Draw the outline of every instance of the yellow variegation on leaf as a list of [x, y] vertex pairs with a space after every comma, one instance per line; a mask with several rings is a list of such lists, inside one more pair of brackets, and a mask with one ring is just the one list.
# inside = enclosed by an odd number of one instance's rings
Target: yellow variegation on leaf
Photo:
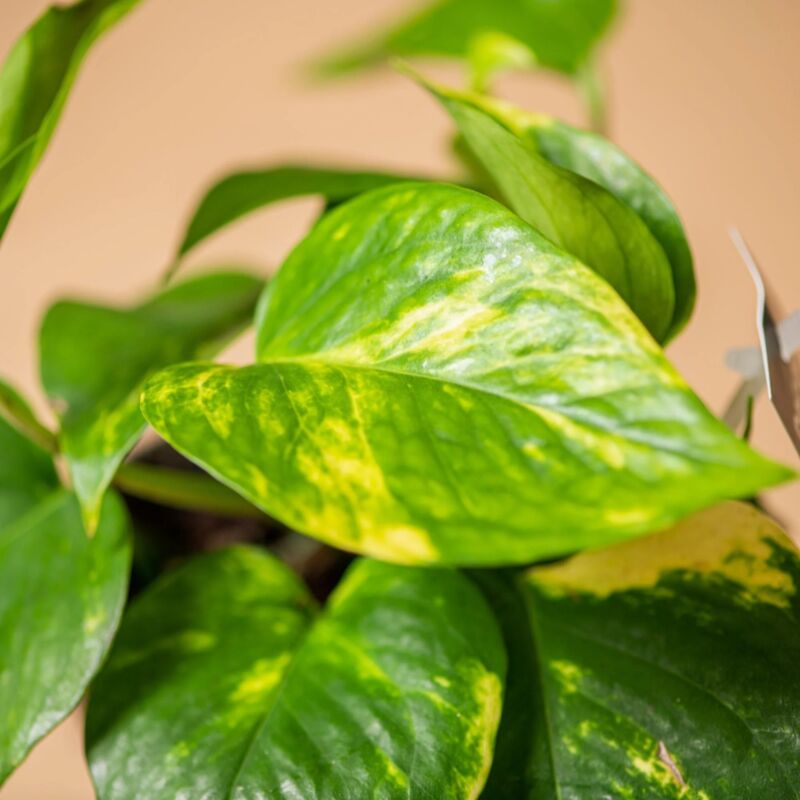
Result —
[[273, 516], [296, 529], [345, 549], [403, 563], [505, 564], [525, 562], [628, 538], [663, 526], [720, 498], [743, 496], [790, 476], [789, 471], [758, 456], [717, 421], [691, 392], [616, 293], [589, 269], [551, 244], [521, 219], [485, 196], [451, 186], [406, 183], [368, 193], [328, 214], [290, 256], [261, 300], [257, 323], [258, 364], [242, 368], [198, 363], [177, 366], [155, 375], [144, 391], [142, 408], [147, 419], [172, 445]]

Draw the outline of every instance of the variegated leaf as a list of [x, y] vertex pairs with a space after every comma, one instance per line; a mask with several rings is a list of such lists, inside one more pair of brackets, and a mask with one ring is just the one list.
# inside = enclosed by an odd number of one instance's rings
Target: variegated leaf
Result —
[[196, 277], [165, 291], [132, 308], [117, 308], [64, 300], [52, 306], [45, 317], [40, 336], [41, 379], [49, 397], [61, 419], [60, 442], [90, 532], [95, 524], [104, 493], [122, 460], [144, 431], [146, 424], [139, 410], [139, 395], [146, 377], [161, 367], [187, 359], [213, 355], [250, 321], [263, 281], [250, 275], [228, 272]]
[[343, 548], [393, 561], [495, 564], [529, 561], [624, 539], [665, 525], [722, 497], [744, 496], [792, 474], [752, 452], [709, 413], [678, 376], [629, 310], [605, 282], [496, 202], [468, 190], [432, 184], [408, 184], [370, 192], [327, 215], [293, 252], [264, 296], [257, 319], [259, 364], [241, 369], [205, 364], [175, 366], [154, 376], [143, 393], [143, 414], [172, 445], [268, 512], [296, 529]]
[[353, 566], [319, 617], [306, 591], [286, 568], [263, 552], [239, 547], [203, 557], [157, 583], [129, 610], [108, 663], [94, 684], [87, 723], [88, 755], [99, 799], [156, 798], [354, 800], [369, 797], [460, 799], [477, 797], [487, 775], [500, 711], [505, 658], [499, 630], [483, 598], [464, 576], [452, 571], [409, 569], [364, 560]]
[[606, 550], [582, 554], [565, 563], [531, 570], [515, 587], [499, 576], [477, 575], [504, 624], [509, 652], [508, 694], [497, 745], [497, 757], [482, 800], [582, 800], [605, 797], [623, 800], [740, 800], [746, 798], [797, 800], [800, 790], [800, 554], [777, 526], [750, 506], [730, 502], [704, 511], [668, 531]]

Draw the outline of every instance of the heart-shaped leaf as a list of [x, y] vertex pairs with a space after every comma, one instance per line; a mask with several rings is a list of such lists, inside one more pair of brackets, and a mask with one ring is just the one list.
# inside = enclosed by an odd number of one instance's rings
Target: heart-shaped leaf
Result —
[[758, 456], [709, 413], [678, 376], [629, 310], [605, 282], [496, 202], [468, 190], [433, 184], [393, 186], [364, 195], [328, 214], [290, 256], [265, 294], [257, 320], [259, 364], [241, 369], [205, 364], [175, 366], [154, 376], [143, 392], [144, 417], [176, 448], [268, 512], [294, 528], [343, 548], [393, 561], [486, 564], [524, 562], [624, 539], [665, 525], [722, 497], [745, 495], [789, 476], [791, 472]]
[[488, 34], [503, 34], [514, 38], [529, 49], [539, 65], [570, 74], [574, 73], [586, 62], [597, 43], [609, 26], [616, 12], [616, 0], [479, 0], [439, 0], [412, 17], [360, 46], [336, 55], [322, 62], [319, 67], [322, 74], [336, 74], [369, 66], [390, 56], [407, 56], [428, 55], [461, 58], [469, 56], [476, 38]]
[[52, 6], [16, 42], [0, 68], [0, 199], [0, 239], [3, 234], [26, 185], [47, 147], [81, 64], [93, 42], [137, 4], [140, 0], [84, 0], [71, 6]]
[[[557, 127], [508, 105], [426, 82], [426, 86], [451, 114], [467, 144], [499, 188], [513, 210], [554, 242], [605, 278], [636, 313], [657, 341], [664, 342], [687, 319], [694, 301], [694, 283], [691, 256], [678, 218], [665, 195], [640, 169], [611, 145], [596, 148], [592, 158], [579, 156], [579, 146], [591, 153], [591, 143], [604, 142], [600, 136], [585, 134], [583, 139], [566, 126]], [[674, 257], [674, 265], [667, 256], [667, 251]], [[546, 146], [538, 144], [540, 134]]]
[[352, 171], [317, 167], [284, 166], [240, 172], [225, 176], [208, 189], [192, 214], [178, 252], [180, 258], [202, 241], [230, 223], [254, 211], [276, 202], [302, 196], [321, 195], [328, 204], [337, 204], [367, 191], [393, 183], [407, 180], [409, 178], [385, 173]]
[[91, 540], [85, 536], [76, 499], [60, 488], [49, 456], [0, 419], [0, 641], [0, 708], [3, 714], [0, 729], [0, 784], [26, 756], [31, 747], [74, 709], [105, 654], [118, 623], [125, 599], [131, 554], [127, 517], [121, 502], [112, 494], [105, 502], [96, 535]]
[[456, 800], [477, 796], [488, 772], [500, 708], [505, 659], [500, 632], [482, 596], [465, 577], [453, 571], [409, 569], [363, 560], [351, 568], [323, 614], [315, 618], [312, 600], [294, 575], [269, 556], [254, 549], [235, 548], [202, 557], [154, 585], [128, 612], [109, 660], [93, 686], [87, 725], [88, 756], [100, 800], [152, 797], [353, 799], [367, 797], [439, 798]]
[[515, 590], [497, 577], [478, 576], [505, 625], [509, 656], [508, 693], [498, 740], [496, 761], [482, 799], [489, 800], [529, 798], [685, 798], [797, 800], [800, 783], [800, 672], [800, 555], [776, 525], [750, 506], [730, 502], [701, 512], [670, 531], [602, 551], [582, 554], [565, 563], [531, 570]]
[[167, 290], [133, 308], [121, 309], [69, 301], [57, 302], [46, 314], [40, 337], [41, 374], [43, 385], [61, 419], [60, 441], [89, 530], [94, 528], [104, 492], [122, 460], [144, 431], [146, 424], [139, 410], [139, 395], [144, 381], [153, 371], [170, 364], [215, 353], [250, 321], [263, 281], [250, 275], [226, 272], [197, 277]]

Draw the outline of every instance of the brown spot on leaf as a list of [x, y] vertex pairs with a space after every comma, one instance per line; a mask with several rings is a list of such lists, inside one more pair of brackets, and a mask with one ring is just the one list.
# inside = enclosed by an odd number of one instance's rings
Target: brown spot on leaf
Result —
[[678, 785], [683, 789], [687, 785], [680, 771], [663, 741], [658, 741], [658, 758], [670, 771]]

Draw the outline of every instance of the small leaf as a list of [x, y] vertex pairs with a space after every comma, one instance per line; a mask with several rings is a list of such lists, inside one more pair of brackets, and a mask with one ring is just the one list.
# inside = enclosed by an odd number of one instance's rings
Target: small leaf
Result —
[[690, 318], [696, 298], [696, 288], [692, 255], [681, 221], [672, 203], [662, 188], [634, 161], [610, 141], [596, 134], [578, 129], [549, 117], [515, 110], [504, 117], [518, 135], [533, 143], [541, 154], [554, 164], [584, 177], [603, 187], [636, 212], [662, 247], [670, 263], [675, 293], [675, 306], [668, 338], [672, 338], [683, 328]]
[[171, 288], [131, 309], [120, 309], [69, 301], [57, 302], [46, 314], [40, 337], [41, 374], [43, 385], [61, 419], [60, 443], [90, 531], [94, 527], [104, 492], [121, 462], [147, 426], [139, 410], [139, 396], [144, 380], [154, 371], [169, 364], [215, 353], [250, 321], [263, 282], [254, 276], [237, 273], [217, 273], [196, 278]]
[[338, 74], [370, 66], [390, 56], [441, 56], [455, 58], [466, 58], [476, 37], [487, 34], [500, 34], [515, 38], [532, 51], [541, 66], [570, 74], [575, 73], [589, 56], [615, 15], [617, 3], [612, 0], [459, 0], [439, 0], [407, 20], [363, 44], [323, 61], [318, 68], [322, 74]]
[[52, 6], [17, 40], [0, 69], [0, 213], [0, 239], [4, 233], [17, 203], [48, 144], [82, 62], [94, 41], [136, 5], [140, 0], [85, 0], [70, 6]]
[[482, 800], [517, 800], [524, 797], [576, 799], [590, 797], [738, 800], [745, 797], [796, 800], [800, 783], [800, 742], [797, 735], [800, 704], [800, 554], [774, 523], [747, 504], [728, 503], [703, 511], [667, 532], [601, 551], [582, 554], [563, 564], [533, 570], [514, 588], [479, 577], [504, 625], [509, 652], [508, 695], [497, 743], [497, 757]]
[[374, 172], [358, 172], [336, 169], [285, 166], [235, 173], [224, 177], [208, 189], [193, 213], [177, 255], [182, 256], [216, 231], [247, 214], [275, 202], [308, 195], [321, 195], [329, 203], [339, 203], [364, 192], [395, 182], [409, 180], [401, 176]]
[[0, 617], [0, 705], [3, 723], [0, 727], [0, 784], [24, 758], [33, 745], [73, 711], [104, 656], [120, 617], [125, 599], [131, 555], [127, 518], [121, 502], [113, 495], [106, 499], [95, 538], [85, 536], [76, 499], [60, 488], [49, 456], [0, 419]]
[[401, 563], [517, 564], [616, 541], [656, 529], [722, 497], [743, 496], [791, 476], [790, 471], [758, 456], [713, 417], [682, 381], [629, 310], [605, 282], [493, 200], [464, 189], [433, 184], [410, 184], [385, 188], [359, 197], [327, 215], [287, 259], [262, 300], [257, 325], [259, 364], [241, 369], [205, 364], [178, 365], [153, 376], [142, 396], [144, 416], [168, 442], [254, 503], [293, 528], [342, 548]]
[[[656, 237], [636, 210], [602, 186], [576, 172], [555, 165], [539, 151], [530, 133], [530, 115], [503, 104], [429, 83], [424, 84], [451, 114], [467, 143], [496, 183], [512, 209], [556, 244], [574, 255], [607, 280], [634, 311], [657, 340], [663, 343], [671, 330], [675, 316], [676, 287], [670, 262]], [[520, 118], [525, 122], [524, 135], [518, 132]], [[651, 190], [654, 185], [640, 181], [640, 186]], [[661, 193], [659, 210], [663, 212], [664, 197]], [[692, 270], [689, 256], [688, 270]]]
[[241, 546], [202, 557], [158, 582], [129, 609], [108, 662], [94, 684], [87, 723], [87, 753], [100, 800], [147, 797], [274, 798], [333, 799], [384, 797], [460, 799], [477, 796], [488, 772], [499, 713], [505, 658], [499, 631], [482, 597], [464, 576], [452, 571], [401, 568], [363, 560], [352, 567], [322, 615], [315, 617], [312, 600], [288, 569], [263, 552]]

